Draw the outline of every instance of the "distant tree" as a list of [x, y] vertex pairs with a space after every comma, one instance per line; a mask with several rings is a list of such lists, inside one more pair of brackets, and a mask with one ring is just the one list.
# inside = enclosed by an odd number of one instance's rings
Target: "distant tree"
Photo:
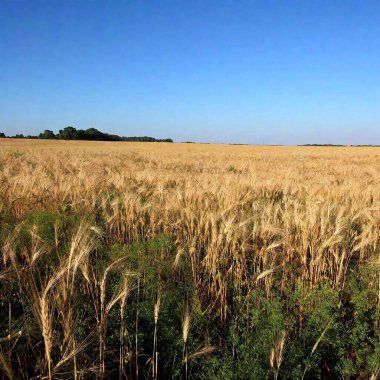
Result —
[[39, 134], [39, 138], [42, 139], [55, 139], [56, 137], [53, 131], [49, 130], [44, 130], [44, 132]]
[[69, 127], [65, 127], [63, 130], [59, 130], [58, 138], [60, 139], [69, 140], [74, 140], [78, 139], [77, 129], [71, 126], [67, 126]]
[[106, 139], [106, 135], [94, 128], [90, 128], [85, 131], [85, 138], [88, 140], [104, 140]]
[[173, 143], [173, 140], [169, 138], [165, 139], [159, 139], [155, 141], [162, 142], [168, 142]]
[[[45, 130], [37, 136], [33, 136], [29, 135], [25, 137], [23, 134], [17, 134], [16, 136], [12, 136], [12, 138], [20, 138], [43, 139], [52, 139], [75, 140], [105, 141], [126, 141], [149, 142], [173, 142], [173, 140], [169, 138], [167, 139], [157, 139], [152, 137], [146, 136], [134, 136], [130, 137], [120, 136], [113, 134], [104, 133], [100, 131], [95, 128], [89, 128], [85, 130], [81, 129], [77, 129], [71, 126], [68, 126], [63, 129], [59, 130], [59, 134], [54, 134], [54, 132], [50, 130]], [[6, 137], [5, 134], [0, 132], [0, 138]]]
[[2, 132], [0, 132], [0, 138], [4, 138], [7, 136]]
[[75, 139], [82, 140], [87, 140], [86, 133], [86, 131], [81, 129], [79, 129], [78, 131], [77, 129], [75, 136], [76, 136]]

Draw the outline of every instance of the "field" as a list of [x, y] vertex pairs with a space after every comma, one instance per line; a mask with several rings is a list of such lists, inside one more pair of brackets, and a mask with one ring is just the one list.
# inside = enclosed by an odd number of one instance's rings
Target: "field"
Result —
[[2, 252], [0, 270], [0, 372], [4, 378], [17, 379], [48, 378], [209, 379], [378, 379], [380, 371], [380, 148], [360, 147], [275, 147], [193, 144], [56, 141], [0, 139], [0, 241]]

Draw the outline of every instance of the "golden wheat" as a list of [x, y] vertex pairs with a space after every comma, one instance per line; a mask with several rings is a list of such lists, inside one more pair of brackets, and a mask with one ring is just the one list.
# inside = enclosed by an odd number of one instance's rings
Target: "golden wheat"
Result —
[[[124, 310], [129, 293], [136, 288], [138, 302], [142, 278], [123, 265], [123, 257], [115, 259], [102, 272], [91, 267], [91, 254], [95, 251], [98, 238], [123, 244], [164, 235], [172, 238], [177, 253], [171, 265], [174, 274], [181, 270], [181, 261], [185, 258], [189, 261], [193, 284], [199, 289], [200, 301], [206, 301], [209, 312], [215, 311], [225, 320], [228, 310], [228, 284], [232, 283], [246, 295], [259, 286], [270, 296], [275, 276], [279, 278], [283, 290], [289, 282], [300, 281], [303, 286], [313, 288], [323, 280], [329, 281], [336, 289], [343, 289], [350, 259], [361, 263], [378, 260], [380, 216], [380, 148], [267, 147], [189, 144], [80, 142], [7, 140], [0, 141], [0, 213], [21, 219], [32, 211], [42, 211], [88, 215], [101, 215], [105, 225], [99, 227], [94, 220], [83, 220], [73, 235], [67, 256], [60, 252], [60, 225], [54, 225], [55, 254], [60, 259], [55, 272], [48, 275], [37, 274], [36, 263], [48, 254], [37, 228], [31, 230], [32, 245], [21, 254], [15, 248], [20, 227], [9, 233], [2, 248], [2, 275], [11, 270], [18, 276], [22, 289], [34, 302], [34, 308], [45, 346], [46, 375], [50, 378], [68, 361], [73, 361], [73, 377], [94, 371], [89, 362], [87, 368], [77, 368], [76, 356], [87, 343], [89, 336], [79, 343], [72, 333], [76, 318], [71, 299], [73, 295], [75, 278], [82, 276], [87, 284], [82, 290], [95, 305], [99, 346], [98, 378], [105, 375], [105, 362], [107, 315], [116, 304], [120, 303], [120, 320], [124, 319]], [[128, 332], [122, 325], [120, 329], [120, 374], [124, 374], [124, 365], [135, 354], [136, 374], [138, 378], [138, 325], [139, 311], [137, 305], [136, 318], [135, 353], [128, 352], [125, 343]], [[206, 345], [197, 353], [189, 354], [187, 344], [190, 327], [190, 312], [186, 309], [183, 320], [184, 362], [186, 375], [189, 360], [215, 350]], [[157, 379], [157, 327], [160, 309], [160, 294], [157, 295], [154, 311], [154, 340], [152, 358], [152, 376]], [[281, 363], [285, 337], [285, 331], [274, 343], [270, 361], [277, 374]], [[53, 331], [57, 322], [62, 326], [63, 335], [59, 357], [52, 357]], [[120, 271], [122, 286], [112, 295], [108, 294], [107, 279], [111, 271]], [[4, 353], [0, 351], [1, 365], [9, 377], [13, 373]], [[303, 269], [299, 272], [293, 271], [294, 263]], [[167, 258], [162, 254], [160, 259], [163, 263]], [[136, 287], [131, 278], [138, 278]]]

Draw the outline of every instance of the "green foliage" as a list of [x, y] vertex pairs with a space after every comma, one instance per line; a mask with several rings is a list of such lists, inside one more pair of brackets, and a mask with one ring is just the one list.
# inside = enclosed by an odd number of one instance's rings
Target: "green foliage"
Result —
[[44, 130], [44, 132], [39, 134], [39, 138], [42, 139], [55, 139], [56, 137], [53, 131], [49, 130]]
[[[229, 284], [231, 298], [226, 319], [222, 319], [200, 295], [193, 281], [189, 257], [184, 255], [173, 270], [176, 250], [172, 240], [166, 236], [158, 236], [150, 240], [141, 240], [131, 244], [110, 243], [99, 233], [97, 244], [90, 258], [91, 275], [97, 280], [90, 285], [84, 277], [78, 275], [75, 280], [75, 292], [70, 300], [75, 311], [74, 335], [79, 342], [91, 337], [78, 358], [84, 366], [96, 362], [99, 352], [99, 343], [96, 338], [99, 315], [99, 284], [111, 263], [119, 261], [123, 263], [108, 272], [104, 297], [108, 303], [122, 289], [125, 272], [130, 273], [130, 291], [126, 300], [122, 318], [118, 304], [107, 313], [105, 362], [107, 373], [114, 377], [119, 364], [120, 328], [125, 328], [125, 346], [132, 356], [126, 365], [130, 378], [134, 379], [136, 358], [133, 356], [137, 347], [140, 378], [150, 378], [155, 326], [155, 307], [159, 297], [160, 301], [157, 323], [158, 379], [183, 379], [183, 349], [182, 322], [185, 309], [190, 313], [190, 329], [187, 344], [189, 353], [192, 358], [189, 362], [189, 379], [274, 379], [277, 373], [279, 379], [332, 379], [369, 377], [379, 371], [380, 356], [378, 287], [378, 268], [368, 265], [349, 269], [343, 290], [338, 290], [326, 282], [312, 289], [298, 283], [281, 290], [275, 285], [270, 295], [259, 288], [247, 294]], [[35, 277], [35, 285], [38, 292], [46, 285], [46, 281], [57, 269], [61, 260], [69, 251], [71, 240], [83, 217], [90, 221], [92, 216], [74, 214], [66, 210], [54, 212], [30, 212], [22, 221], [4, 214], [0, 216], [1, 229], [0, 240], [3, 246], [18, 224], [19, 231], [15, 245], [16, 255], [21, 267], [27, 250], [32, 250], [37, 241], [44, 251], [28, 272]], [[38, 362], [44, 357], [43, 342], [34, 311], [33, 300], [24, 296], [16, 273], [1, 281], [0, 338], [8, 333], [10, 321], [12, 331], [23, 330], [23, 336], [16, 341], [10, 356], [18, 374], [27, 373], [29, 377], [38, 376], [40, 369]], [[271, 356], [281, 337], [284, 337], [280, 364], [271, 362]], [[56, 341], [62, 341], [64, 338], [57, 317], [53, 326]], [[192, 355], [211, 345], [213, 350], [206, 354]], [[53, 358], [58, 360], [60, 347], [54, 345]], [[283, 196], [276, 192], [272, 197], [279, 203]], [[70, 375], [70, 361], [66, 370]], [[19, 368], [19, 362], [26, 363]]]
[[[11, 137], [16, 138], [28, 138], [51, 139], [74, 140], [103, 141], [124, 141], [147, 142], [173, 142], [173, 140], [169, 138], [165, 139], [157, 139], [152, 137], [146, 136], [138, 136], [128, 137], [105, 133], [100, 131], [95, 128], [89, 128], [85, 130], [79, 129], [77, 130], [75, 127], [69, 126], [61, 130], [60, 129], [58, 134], [54, 134], [54, 132], [50, 130], [45, 130], [37, 136], [31, 136], [29, 135], [25, 137], [22, 133]], [[5, 138], [6, 136], [4, 133], [0, 132], [0, 138]]]

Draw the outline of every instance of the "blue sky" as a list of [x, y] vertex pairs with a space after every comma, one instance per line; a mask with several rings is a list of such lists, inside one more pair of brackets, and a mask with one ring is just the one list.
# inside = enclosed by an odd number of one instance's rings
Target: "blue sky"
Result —
[[94, 127], [106, 132], [124, 135], [150, 135], [156, 137], [170, 137], [177, 141], [195, 141], [263, 144], [337, 143], [350, 144], [380, 144], [380, 1], [265, 0], [173, 1], [105, 1], [40, 1], [0, 0], [0, 130], [8, 134], [36, 134], [45, 129], [57, 130], [69, 125], [83, 129]]

